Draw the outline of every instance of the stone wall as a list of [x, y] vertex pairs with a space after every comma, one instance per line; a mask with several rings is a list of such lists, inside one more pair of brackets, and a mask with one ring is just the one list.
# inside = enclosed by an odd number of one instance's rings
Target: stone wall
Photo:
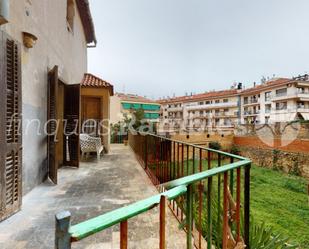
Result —
[[301, 176], [309, 179], [309, 153], [292, 152], [279, 150], [275, 149], [270, 149], [258, 147], [241, 146], [237, 145], [238, 149], [241, 151], [241, 155], [250, 158], [254, 164], [264, 167], [277, 170], [281, 170], [287, 173]]

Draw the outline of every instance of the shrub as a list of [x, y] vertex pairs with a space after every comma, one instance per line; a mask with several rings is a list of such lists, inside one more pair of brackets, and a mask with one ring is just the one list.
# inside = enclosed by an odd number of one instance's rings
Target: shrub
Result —
[[209, 148], [216, 150], [221, 150], [221, 148], [222, 148], [220, 143], [216, 141], [212, 141], [210, 142], [209, 143]]
[[233, 145], [232, 146], [232, 147], [230, 151], [231, 154], [238, 155], [240, 154], [240, 150], [237, 146]]

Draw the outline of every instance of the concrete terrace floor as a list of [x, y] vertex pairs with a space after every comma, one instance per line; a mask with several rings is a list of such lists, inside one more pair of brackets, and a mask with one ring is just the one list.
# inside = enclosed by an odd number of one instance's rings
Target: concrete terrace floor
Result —
[[[60, 211], [69, 210], [72, 214], [72, 224], [88, 219], [128, 204], [151, 196], [158, 193], [136, 160], [131, 150], [123, 145], [112, 145], [110, 154], [103, 157], [98, 163], [95, 159], [91, 159], [87, 162], [82, 162], [79, 169], [63, 168], [59, 170], [59, 185], [55, 186], [47, 182], [40, 185], [24, 197], [22, 210], [10, 218], [0, 223], [0, 249], [17, 249], [22, 248], [33, 249], [37, 248], [48, 249], [54, 248], [54, 238], [55, 214]], [[159, 248], [159, 216], [158, 207], [129, 220], [129, 248], [144, 249], [152, 249]], [[119, 248], [119, 226], [117, 225], [111, 228], [73, 244], [72, 248], [101, 249], [110, 249]], [[168, 209], [167, 216], [167, 248], [174, 249], [186, 248], [185, 231], [179, 230], [177, 221]]]

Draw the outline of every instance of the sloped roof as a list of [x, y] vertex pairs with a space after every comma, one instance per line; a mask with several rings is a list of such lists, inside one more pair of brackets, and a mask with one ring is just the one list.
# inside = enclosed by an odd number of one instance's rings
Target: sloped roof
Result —
[[76, 0], [77, 8], [79, 12], [86, 38], [87, 44], [94, 43], [96, 46], [97, 42], [95, 32], [95, 30], [93, 20], [90, 9], [89, 2], [88, 0]]
[[113, 91], [113, 85], [110, 83], [106, 81], [105, 81], [98, 77], [92, 74], [88, 73], [87, 72], [84, 76], [83, 81], [82, 79], [81, 86], [84, 87], [88, 87], [105, 88], [109, 88], [112, 96], [114, 94]]
[[254, 87], [243, 90], [242, 90], [241, 94], [243, 95], [250, 94], [257, 92], [259, 92], [265, 90], [269, 88], [272, 88], [277, 86], [284, 85], [293, 81], [292, 79], [286, 78], [278, 78], [270, 80], [263, 84], [258, 85]]
[[116, 97], [117, 95], [122, 101], [126, 101], [140, 103], [156, 103], [156, 101], [149, 99], [145, 97], [140, 96], [135, 94], [128, 94], [120, 93], [116, 93]]
[[188, 101], [186, 102], [194, 101], [203, 100], [207, 98], [214, 98], [227, 97], [232, 95], [236, 95], [238, 92], [238, 90], [236, 89], [231, 89], [229, 90], [215, 91], [197, 94], [193, 95], [176, 97], [159, 100], [156, 102], [161, 103], [179, 102]]

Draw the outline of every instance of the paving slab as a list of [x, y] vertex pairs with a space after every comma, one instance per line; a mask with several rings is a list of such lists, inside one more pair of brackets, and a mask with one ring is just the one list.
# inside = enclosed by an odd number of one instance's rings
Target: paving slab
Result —
[[[10, 218], [0, 223], [0, 249], [49, 249], [54, 248], [55, 214], [64, 210], [70, 211], [72, 215], [72, 224], [74, 224], [148, 197], [158, 193], [143, 170], [138, 163], [129, 147], [122, 145], [112, 145], [110, 154], [103, 156], [99, 162], [94, 157], [82, 162], [79, 169], [63, 168], [59, 170], [58, 185], [54, 185], [47, 181], [36, 188], [23, 198], [22, 210]], [[129, 231], [129, 248], [144, 249], [152, 249], [159, 248], [159, 212], [157, 207], [146, 213], [130, 219], [128, 223]], [[101, 249], [110, 249], [119, 248], [119, 226], [118, 225], [73, 244], [72, 248]], [[186, 235], [184, 231], [179, 229], [177, 221], [168, 209], [167, 214], [167, 248], [174, 249], [186, 249]]]

